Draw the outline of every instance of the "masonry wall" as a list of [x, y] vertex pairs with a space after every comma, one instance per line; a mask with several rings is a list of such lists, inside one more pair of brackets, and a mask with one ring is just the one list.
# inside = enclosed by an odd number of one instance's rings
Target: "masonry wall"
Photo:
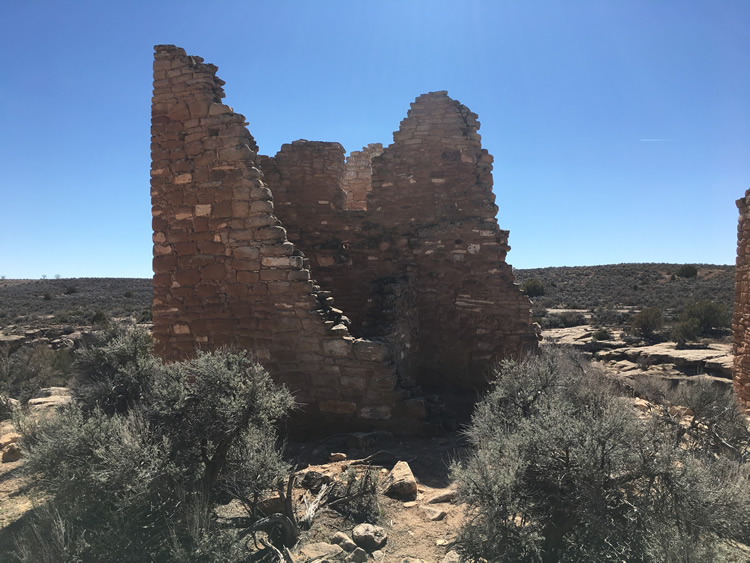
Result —
[[733, 375], [735, 392], [739, 400], [746, 408], [750, 408], [750, 189], [736, 202], [739, 212], [737, 258], [736, 263], [735, 298], [733, 321], [733, 341], [734, 363]]
[[[398, 380], [390, 348], [383, 342], [353, 337], [327, 295], [310, 279], [309, 262], [287, 237], [287, 232], [276, 217], [273, 196], [262, 179], [256, 145], [246, 126], [245, 117], [222, 103], [224, 82], [216, 77], [216, 67], [171, 45], [155, 46], [152, 112], [152, 153], [151, 186], [154, 239], [154, 285], [153, 330], [157, 353], [170, 361], [185, 358], [200, 350], [229, 345], [250, 350], [278, 380], [290, 386], [302, 408], [296, 419], [313, 418], [321, 431], [326, 422], [337, 428], [393, 427], [408, 433], [403, 417], [409, 418], [408, 392], [397, 389]], [[343, 176], [343, 154], [329, 162], [318, 154], [311, 155], [314, 174]], [[301, 215], [294, 232], [304, 238], [307, 219]], [[342, 189], [333, 185], [329, 199], [344, 198]], [[329, 195], [313, 194], [299, 203], [309, 204]]]
[[[423, 385], [472, 387], [483, 381], [489, 365], [498, 358], [519, 356], [536, 347], [538, 338], [530, 318], [530, 303], [515, 284], [511, 268], [506, 262], [508, 232], [499, 229], [495, 217], [497, 211], [492, 190], [492, 157], [482, 148], [476, 115], [442, 91], [419, 96], [394, 136], [394, 143], [385, 149], [372, 148], [350, 158], [344, 167], [344, 179], [337, 178], [345, 152], [337, 143], [296, 142], [283, 147], [275, 157], [262, 161], [267, 183], [277, 196], [279, 216], [295, 235], [290, 238], [303, 249], [321, 286], [335, 295], [335, 302], [350, 319], [353, 333], [379, 337], [383, 323], [402, 345], [399, 355], [407, 359], [401, 367], [402, 377], [419, 380]], [[358, 169], [357, 181], [366, 193], [366, 207], [350, 206], [348, 196], [341, 200], [339, 190], [346, 192], [352, 177], [349, 162]], [[326, 175], [315, 171], [316, 160], [324, 153], [333, 164]], [[396, 308], [403, 317], [397, 328], [384, 311]], [[323, 194], [317, 203], [310, 193]], [[394, 304], [383, 309], [384, 302]]]
[[382, 144], [378, 143], [366, 145], [361, 151], [352, 151], [346, 160], [344, 177], [342, 187], [346, 195], [344, 206], [347, 209], [352, 209], [367, 210], [367, 198], [372, 186], [372, 159], [382, 154], [383, 150]]

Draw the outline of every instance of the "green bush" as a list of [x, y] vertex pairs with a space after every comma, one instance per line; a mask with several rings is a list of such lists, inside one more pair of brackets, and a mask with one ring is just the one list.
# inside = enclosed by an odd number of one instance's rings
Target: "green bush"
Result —
[[604, 328], [600, 328], [595, 331], [592, 335], [592, 339], [598, 341], [604, 340], [608, 340], [612, 339], [612, 334], [608, 329]]
[[634, 332], [640, 336], [647, 339], [652, 339], [657, 331], [663, 327], [663, 319], [661, 311], [658, 307], [648, 307], [635, 315], [631, 322], [631, 326]]
[[548, 562], [557, 561], [613, 561], [672, 562], [716, 560], [713, 549], [724, 539], [744, 540], [750, 528], [750, 498], [747, 469], [743, 461], [747, 451], [748, 434], [731, 396], [701, 391], [694, 403], [714, 418], [701, 419], [696, 409], [697, 422], [688, 429], [667, 415], [642, 419], [605, 374], [570, 352], [554, 351], [516, 363], [502, 363], [490, 392], [477, 406], [467, 435], [473, 448], [467, 460], [453, 467], [460, 499], [468, 505], [467, 520], [456, 543], [466, 560]]
[[[25, 561], [109, 561], [115, 553], [122, 561], [232, 561], [247, 560], [248, 553], [240, 539], [247, 533], [221, 527], [213, 513], [218, 500], [238, 499], [247, 510], [247, 522], [257, 521], [256, 504], [264, 492], [277, 487], [288, 471], [277, 447], [275, 424], [292, 406], [291, 394], [275, 385], [262, 367], [243, 354], [223, 350], [213, 353], [201, 353], [193, 360], [165, 365], [150, 356], [142, 332], [115, 335], [98, 350], [89, 349], [77, 365], [84, 375], [76, 390], [79, 398], [57, 416], [37, 422], [23, 421], [21, 446], [27, 450], [27, 470], [33, 475], [43, 497], [52, 503], [18, 538], [17, 556]], [[109, 394], [91, 382], [98, 372], [106, 382], [125, 382], [124, 387]]]
[[73, 395], [84, 411], [89, 412], [100, 409], [107, 415], [118, 413], [122, 414], [140, 402], [158, 364], [158, 360], [151, 355], [153, 343], [149, 332], [139, 328], [127, 328], [115, 325], [108, 330], [91, 333], [90, 340], [77, 354], [74, 366], [75, 374], [71, 388]]
[[700, 333], [699, 320], [694, 318], [688, 318], [679, 321], [674, 324], [670, 335], [671, 339], [679, 345], [683, 345], [688, 342], [696, 340]]
[[675, 271], [675, 275], [679, 277], [686, 278], [696, 278], [698, 270], [694, 265], [682, 265]]
[[521, 292], [530, 297], [534, 297], [541, 296], [545, 294], [545, 289], [543, 283], [539, 280], [535, 278], [532, 278], [525, 280], [521, 286]]
[[73, 356], [70, 350], [66, 349], [53, 350], [42, 344], [30, 346], [23, 346], [11, 354], [7, 349], [0, 351], [0, 393], [16, 399], [23, 403], [34, 397], [39, 390], [44, 387], [67, 385], [72, 377]]
[[700, 335], [708, 336], [717, 330], [726, 328], [730, 326], [730, 317], [727, 307], [723, 305], [710, 300], [699, 300], [687, 304], [680, 318], [682, 322], [693, 320], [697, 322]]

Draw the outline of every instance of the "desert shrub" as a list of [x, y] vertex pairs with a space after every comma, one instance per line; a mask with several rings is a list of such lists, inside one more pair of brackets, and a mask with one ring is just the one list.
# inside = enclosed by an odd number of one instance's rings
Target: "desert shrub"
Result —
[[679, 345], [683, 345], [688, 342], [696, 340], [700, 333], [699, 320], [694, 318], [689, 318], [679, 321], [673, 325], [672, 330], [670, 334], [670, 338]]
[[604, 340], [610, 340], [612, 337], [612, 333], [608, 329], [604, 328], [600, 328], [593, 332], [592, 339], [597, 341]]
[[[746, 453], [747, 433], [736, 415], [721, 414], [738, 411], [731, 398], [712, 395], [714, 402], [704, 397], [703, 403], [714, 416], [726, 420], [717, 435], [738, 450], [727, 455], [716, 439], [713, 445], [698, 442], [691, 448], [682, 447], [687, 431], [674, 420], [656, 416], [642, 420], [604, 373], [568, 351], [554, 351], [516, 363], [504, 363], [499, 368], [491, 391], [477, 406], [467, 435], [473, 449], [466, 461], [453, 467], [460, 497], [469, 508], [457, 545], [467, 560], [512, 561], [610, 561], [675, 562], [715, 560], [712, 550], [721, 539], [746, 539], [750, 524], [748, 473], [742, 461]], [[707, 437], [713, 433], [705, 425]]]
[[631, 322], [631, 327], [634, 332], [640, 336], [647, 339], [652, 339], [657, 331], [663, 327], [663, 318], [661, 310], [657, 307], [648, 307], [635, 314]]
[[152, 321], [152, 309], [149, 308], [142, 311], [140, 313], [137, 318], [137, 322], [140, 323], [148, 323]]
[[[293, 405], [290, 393], [275, 385], [262, 367], [243, 354], [224, 350], [213, 353], [201, 353], [193, 360], [166, 365], [154, 360], [143, 363], [147, 376], [135, 401], [123, 412], [110, 413], [74, 402], [56, 417], [22, 424], [22, 446], [28, 451], [26, 469], [33, 475], [43, 497], [51, 501], [50, 508], [29, 525], [18, 539], [17, 555], [23, 560], [107, 561], [116, 553], [118, 560], [203, 561], [240, 561], [249, 556], [240, 539], [246, 534], [220, 527], [213, 513], [218, 499], [238, 499], [249, 509], [248, 520], [254, 516], [253, 506], [262, 492], [276, 488], [288, 470], [277, 448], [275, 423]], [[112, 369], [132, 369], [132, 361], [121, 359], [127, 348], [119, 336], [106, 345], [102, 372], [110, 379]], [[138, 336], [130, 346], [143, 346]]]
[[115, 325], [108, 330], [92, 333], [84, 347], [77, 353], [74, 366], [75, 376], [71, 386], [73, 395], [84, 411], [91, 412], [98, 408], [108, 415], [123, 413], [140, 401], [158, 362], [151, 354], [152, 340], [149, 332], [143, 329], [126, 327]]
[[0, 393], [0, 421], [10, 419], [12, 416], [13, 408], [10, 399], [7, 395]]
[[64, 293], [64, 294], [69, 295], [75, 294], [79, 291], [77, 287], [72, 285], [70, 285], [65, 288]]
[[100, 309], [99, 309], [91, 315], [90, 320], [91, 324], [96, 327], [105, 327], [110, 324], [110, 320], [108, 315]]
[[45, 292], [44, 296], [43, 297], [44, 300], [47, 301], [51, 300], [52, 298], [51, 294], [49, 292]]
[[564, 311], [560, 313], [550, 313], [543, 317], [535, 320], [540, 323], [540, 326], [545, 329], [556, 328], [566, 328], [583, 325], [587, 322], [584, 314], [579, 311]]
[[697, 322], [699, 334], [706, 336], [712, 334], [715, 330], [729, 327], [730, 323], [730, 317], [727, 307], [723, 305], [710, 300], [699, 300], [688, 303], [682, 313], [680, 319], [682, 322], [693, 321]]
[[34, 396], [43, 387], [67, 385], [72, 376], [72, 370], [73, 358], [70, 350], [66, 349], [53, 350], [42, 344], [23, 346], [11, 354], [7, 349], [0, 353], [0, 393], [18, 399], [21, 403], [25, 403]]
[[604, 307], [598, 307], [593, 310], [592, 319], [593, 324], [601, 326], [619, 326], [625, 324], [629, 318], [629, 314], [624, 312], [619, 311], [611, 305]]
[[543, 283], [539, 280], [535, 278], [531, 278], [524, 281], [521, 286], [521, 291], [529, 297], [534, 297], [541, 296], [545, 294], [545, 289]]
[[688, 264], [680, 266], [675, 272], [675, 275], [679, 277], [686, 278], [695, 278], [697, 275], [697, 270], [696, 266], [692, 265], [686, 265]]
[[353, 467], [349, 469], [343, 476], [343, 482], [337, 484], [328, 496], [328, 505], [346, 517], [356, 522], [364, 522], [375, 523], [380, 519], [381, 513], [378, 501], [378, 479], [377, 472], [368, 466], [360, 475]]

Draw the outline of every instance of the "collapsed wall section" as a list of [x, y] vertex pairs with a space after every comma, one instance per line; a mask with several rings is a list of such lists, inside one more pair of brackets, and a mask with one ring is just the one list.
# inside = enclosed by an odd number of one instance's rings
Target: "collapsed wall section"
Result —
[[734, 357], [733, 376], [735, 392], [739, 400], [745, 408], [750, 408], [750, 189], [743, 198], [739, 199], [736, 203], [739, 210], [738, 237], [735, 282], [735, 301], [732, 325], [733, 333], [733, 351]]
[[399, 403], [406, 395], [395, 389], [397, 381], [389, 350], [385, 343], [353, 338], [341, 320], [341, 313], [330, 307], [311, 278], [308, 263], [301, 252], [287, 239], [286, 232], [274, 213], [274, 200], [258, 166], [257, 147], [242, 116], [223, 103], [222, 81], [216, 77], [216, 67], [169, 44], [155, 47], [153, 102], [152, 106], [151, 187], [154, 239], [154, 283], [153, 330], [156, 352], [170, 361], [192, 356], [198, 348], [211, 349], [228, 345], [250, 350], [278, 380], [287, 384], [303, 407], [303, 413], [317, 421], [319, 431], [326, 422], [340, 425], [344, 420], [348, 428], [397, 425], [403, 433], [409, 431], [398, 418]]

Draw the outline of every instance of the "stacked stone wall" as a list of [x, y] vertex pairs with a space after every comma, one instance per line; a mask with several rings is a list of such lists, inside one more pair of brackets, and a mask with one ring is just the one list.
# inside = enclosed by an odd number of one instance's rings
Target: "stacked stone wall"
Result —
[[372, 159], [382, 154], [383, 150], [382, 144], [376, 143], [374, 144], [369, 144], [360, 151], [353, 151], [346, 160], [345, 173], [343, 180], [343, 188], [346, 194], [346, 198], [344, 208], [351, 209], [367, 210], [367, 195], [371, 189], [372, 171]]
[[732, 327], [733, 334], [734, 368], [733, 372], [734, 388], [738, 398], [745, 408], [750, 408], [750, 189], [743, 198], [736, 201], [739, 212], [738, 237], [735, 289], [735, 302]]
[[[409, 359], [402, 367], [403, 373], [420, 373], [423, 384], [475, 386], [485, 378], [488, 365], [499, 357], [518, 357], [537, 346], [537, 333], [531, 323], [529, 300], [520, 293], [506, 260], [508, 232], [498, 228], [491, 180], [492, 158], [481, 146], [477, 116], [442, 91], [419, 96], [394, 136], [394, 143], [383, 150], [374, 146], [349, 161], [357, 166], [362, 185], [367, 185], [366, 209], [347, 209], [347, 203], [316, 208], [313, 214], [300, 196], [312, 192], [326, 194], [334, 185], [346, 192], [350, 169], [345, 167], [343, 180], [308, 173], [315, 165], [315, 153], [306, 149], [307, 143], [286, 145], [275, 157], [263, 162], [273, 172], [265, 177], [274, 193], [285, 194], [279, 213], [284, 225], [309, 221], [292, 229], [300, 234], [296, 241], [310, 259], [317, 281], [335, 296], [336, 303], [351, 319], [353, 333], [365, 335], [401, 334]], [[381, 304], [394, 301], [394, 280], [407, 280], [408, 291], [398, 291], [398, 309], [405, 318], [397, 327]], [[338, 152], [343, 159], [343, 148], [335, 143], [315, 143], [317, 152]], [[379, 323], [389, 328], [379, 331]]]
[[[397, 374], [390, 349], [382, 342], [353, 337], [342, 321], [340, 312], [330, 307], [326, 294], [310, 279], [309, 262], [290, 240], [274, 212], [273, 194], [262, 181], [256, 144], [246, 127], [245, 118], [223, 103], [222, 81], [216, 77], [216, 68], [172, 45], [156, 46], [152, 108], [152, 153], [151, 186], [154, 239], [154, 286], [153, 329], [157, 353], [171, 361], [191, 356], [198, 350], [229, 345], [249, 350], [266, 365], [273, 376], [291, 388], [302, 407], [297, 419], [314, 418], [321, 432], [327, 423], [355, 428], [396, 426], [401, 432], [419, 431], [419, 423], [410, 427], [398, 418], [408, 394], [397, 389]], [[330, 162], [323, 160], [320, 172], [325, 175]], [[343, 156], [335, 175], [343, 176]], [[342, 190], [330, 192], [343, 200]], [[316, 194], [305, 204], [323, 196]]]

